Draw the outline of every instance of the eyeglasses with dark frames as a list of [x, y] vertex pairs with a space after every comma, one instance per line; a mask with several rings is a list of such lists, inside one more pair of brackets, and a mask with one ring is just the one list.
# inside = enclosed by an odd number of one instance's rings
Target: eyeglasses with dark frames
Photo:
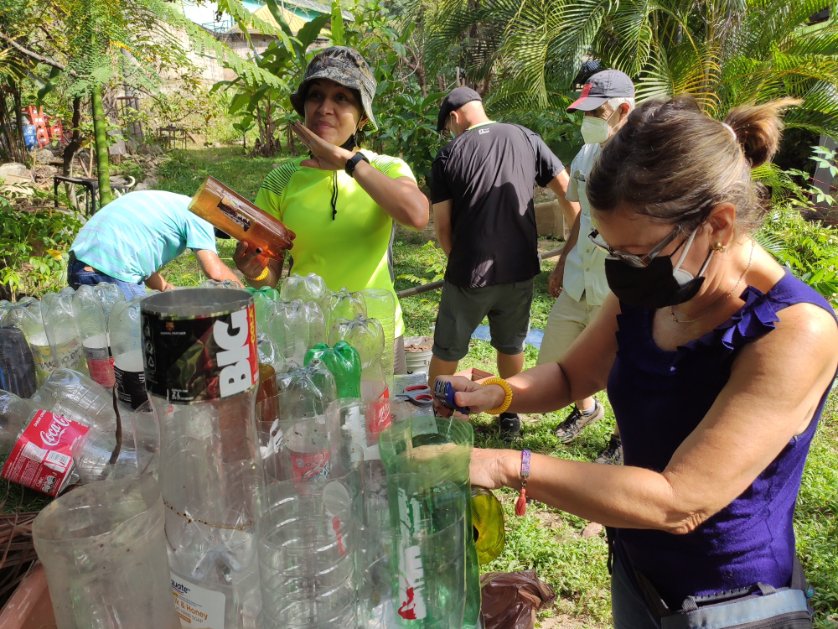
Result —
[[[603, 240], [600, 236], [598, 230], [594, 229], [588, 235], [589, 240], [597, 247], [607, 253], [609, 258], [616, 260], [620, 260], [636, 268], [645, 268], [680, 234], [684, 231], [681, 225], [676, 225], [674, 229], [662, 240], [658, 243], [645, 255], [638, 255], [614, 249]], [[674, 251], [670, 255], [674, 254], [686, 241], [682, 241]]]

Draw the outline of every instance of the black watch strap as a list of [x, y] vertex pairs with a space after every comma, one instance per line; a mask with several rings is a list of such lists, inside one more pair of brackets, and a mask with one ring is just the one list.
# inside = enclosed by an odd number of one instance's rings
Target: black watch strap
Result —
[[358, 151], [347, 161], [345, 167], [345, 171], [349, 176], [354, 177], [354, 171], [359, 162], [364, 161], [369, 163], [369, 159], [362, 153]]

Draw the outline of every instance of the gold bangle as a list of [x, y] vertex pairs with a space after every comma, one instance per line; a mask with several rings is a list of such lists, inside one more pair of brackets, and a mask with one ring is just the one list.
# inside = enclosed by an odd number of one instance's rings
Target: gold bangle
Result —
[[261, 281], [265, 280], [268, 276], [270, 271], [268, 266], [265, 266], [261, 273], [255, 277], [246, 277], [250, 281]]
[[512, 388], [506, 380], [498, 377], [491, 377], [481, 382], [482, 386], [497, 385], [501, 387], [505, 394], [504, 400], [498, 407], [484, 411], [490, 414], [497, 415], [505, 412], [510, 407], [513, 396]]

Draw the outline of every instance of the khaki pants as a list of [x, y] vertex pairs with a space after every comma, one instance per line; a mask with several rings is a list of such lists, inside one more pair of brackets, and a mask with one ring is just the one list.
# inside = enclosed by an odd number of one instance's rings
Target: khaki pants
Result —
[[580, 301], [575, 300], [563, 291], [559, 296], [551, 309], [545, 329], [537, 361], [538, 365], [561, 360], [569, 348], [587, 326], [597, 315], [602, 305], [588, 305], [584, 292]]

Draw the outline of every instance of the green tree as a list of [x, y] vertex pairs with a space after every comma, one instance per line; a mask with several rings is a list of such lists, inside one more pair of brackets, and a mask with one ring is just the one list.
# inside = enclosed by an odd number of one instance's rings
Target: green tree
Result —
[[736, 105], [763, 101], [782, 96], [797, 96], [804, 99], [803, 105], [787, 114], [787, 124], [838, 137], [838, 16], [833, 2], [829, 19], [819, 25], [809, 25], [810, 17], [824, 8], [823, 0], [792, 2], [785, 0], [711, 0], [699, 3], [682, 0], [441, 0], [426, 26], [440, 50], [468, 45], [467, 35], [475, 26], [501, 34], [494, 55], [494, 72], [504, 77], [498, 89], [500, 98], [546, 107], [557, 95], [568, 91], [583, 59], [593, 56], [608, 66], [624, 70], [636, 80], [639, 98], [670, 96], [683, 93], [692, 94], [709, 114], [719, 117]]

